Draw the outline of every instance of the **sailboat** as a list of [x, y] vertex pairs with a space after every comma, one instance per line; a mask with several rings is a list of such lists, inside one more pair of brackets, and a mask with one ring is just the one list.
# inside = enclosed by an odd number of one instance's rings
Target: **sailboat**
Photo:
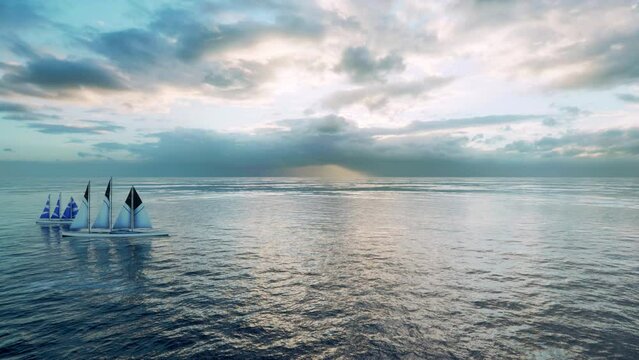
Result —
[[39, 218], [36, 222], [37, 224], [48, 225], [58, 225], [71, 224], [78, 212], [78, 207], [73, 198], [71, 197], [63, 213], [60, 215], [61, 194], [60, 192], [54, 211], [50, 215], [50, 194], [49, 194], [43, 210]]
[[109, 181], [100, 210], [92, 226], [90, 222], [90, 181], [87, 187], [79, 214], [70, 227], [70, 231], [63, 231], [61, 236], [74, 237], [147, 237], [170, 236], [165, 232], [152, 229], [150, 218], [140, 197], [135, 188], [132, 186], [115, 222], [113, 224], [112, 207], [112, 177]]

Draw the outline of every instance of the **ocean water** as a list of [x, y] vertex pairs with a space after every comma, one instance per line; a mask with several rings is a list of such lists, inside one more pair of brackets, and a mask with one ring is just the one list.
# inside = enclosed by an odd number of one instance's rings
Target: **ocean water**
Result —
[[[583, 358], [639, 358], [639, 179], [500, 179], [480, 178], [372, 179], [348, 182], [287, 178], [167, 178], [115, 179], [116, 214], [130, 184], [136, 185], [156, 227], [170, 231], [172, 237], [149, 239], [62, 239], [57, 227], [40, 227], [34, 223], [49, 192], [81, 197], [87, 179], [2, 179], [0, 191], [0, 358], [337, 358], [528, 358], [532, 359]], [[93, 179], [93, 215], [108, 179]]]

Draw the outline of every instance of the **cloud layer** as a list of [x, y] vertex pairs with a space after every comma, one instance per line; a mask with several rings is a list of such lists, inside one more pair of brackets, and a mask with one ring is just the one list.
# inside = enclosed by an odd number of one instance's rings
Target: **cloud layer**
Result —
[[[433, 123], [417, 122], [398, 128], [361, 128], [351, 121], [334, 115], [325, 117], [285, 120], [278, 123], [278, 128], [264, 129], [254, 134], [230, 133], [185, 129], [151, 135], [155, 140], [140, 144], [98, 143], [93, 148], [102, 155], [126, 150], [138, 161], [158, 167], [165, 166], [166, 174], [174, 174], [182, 169], [189, 174], [202, 175], [249, 175], [256, 176], [285, 174], [290, 168], [327, 165], [336, 165], [371, 175], [387, 176], [474, 175], [529, 175], [539, 170], [541, 175], [597, 175], [604, 157], [612, 161], [609, 170], [618, 175], [639, 174], [628, 168], [629, 164], [639, 164], [635, 156], [639, 154], [639, 128], [585, 133], [568, 133], [531, 142], [518, 141], [502, 147], [496, 146], [492, 150], [478, 151], [473, 147], [478, 141], [486, 143], [488, 139], [484, 136], [466, 136], [462, 134], [442, 134], [440, 130], [450, 130], [470, 126], [487, 126], [519, 123], [527, 121], [539, 121], [539, 116], [519, 115], [455, 119]], [[576, 167], [569, 165], [572, 159]]]
[[[306, 1], [205, 0], [176, 3], [126, 1], [104, 8], [79, 3], [66, 6], [38, 0], [0, 2], [0, 148], [21, 150], [0, 152], [0, 159], [91, 160], [146, 163], [177, 170], [182, 165], [186, 173], [255, 174], [285, 173], [287, 169], [320, 165], [336, 165], [376, 175], [517, 174], [552, 174], [566, 168], [580, 174], [608, 162], [610, 174], [624, 173], [614, 166], [636, 164], [639, 91], [639, 7], [634, 1], [542, 1], [538, 2], [459, 0], [432, 2], [405, 0], [396, 2], [332, 1]], [[43, 154], [35, 141], [45, 135], [62, 155]]]

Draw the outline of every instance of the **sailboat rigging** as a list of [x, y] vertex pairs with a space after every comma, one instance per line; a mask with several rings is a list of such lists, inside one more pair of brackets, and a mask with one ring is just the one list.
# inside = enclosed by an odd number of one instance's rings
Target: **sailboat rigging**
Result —
[[[151, 221], [144, 204], [136, 189], [132, 186], [122, 207], [114, 223], [113, 221], [112, 190], [112, 178], [108, 182], [104, 197], [97, 216], [92, 227], [89, 220], [90, 218], [90, 182], [87, 187], [83, 201], [83, 205], [86, 204], [86, 211], [87, 217], [74, 222], [69, 229], [73, 231], [62, 232], [62, 236], [73, 237], [136, 237], [169, 236], [167, 232], [152, 229]], [[84, 205], [79, 212], [78, 219], [83, 213]]]
[[46, 202], [42, 212], [36, 223], [43, 225], [62, 225], [71, 224], [77, 216], [78, 212], [78, 207], [73, 198], [71, 197], [63, 213], [60, 213], [61, 209], [61, 202], [62, 194], [60, 193], [56, 203], [56, 206], [53, 212], [54, 213], [50, 213], [50, 194], [49, 194]]

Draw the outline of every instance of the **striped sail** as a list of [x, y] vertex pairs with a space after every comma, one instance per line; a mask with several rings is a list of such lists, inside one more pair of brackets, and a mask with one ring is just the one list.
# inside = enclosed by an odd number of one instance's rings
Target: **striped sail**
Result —
[[71, 197], [67, 206], [64, 211], [62, 215], [62, 219], [72, 219], [76, 216], [78, 211], [78, 207], [73, 198], [74, 197]]
[[61, 194], [59, 194], [58, 200], [57, 200], [55, 209], [54, 210], [50, 218], [53, 219], [60, 219], [60, 208]]
[[50, 193], [46, 202], [42, 212], [40, 216], [40, 219], [49, 219], [50, 213]]
[[110, 179], [106, 189], [104, 198], [101, 205], [100, 210], [92, 227], [93, 228], [101, 228], [106, 229], [110, 228], [110, 224], [111, 196], [112, 191], [111, 188], [112, 179]]
[[86, 189], [79, 208], [78, 212], [70, 226], [70, 230], [77, 230], [84, 229], [88, 228], [89, 222], [88, 216], [89, 212], [88, 204], [89, 198], [90, 186], [90, 182]]
[[[140, 228], [152, 228], [151, 222], [147, 212], [146, 211], [145, 206], [134, 187], [132, 187], [126, 199], [125, 203], [121, 209], [115, 222], [113, 228], [117, 229]], [[135, 209], [131, 217], [131, 208]], [[131, 222], [133, 216], [133, 227]]]

